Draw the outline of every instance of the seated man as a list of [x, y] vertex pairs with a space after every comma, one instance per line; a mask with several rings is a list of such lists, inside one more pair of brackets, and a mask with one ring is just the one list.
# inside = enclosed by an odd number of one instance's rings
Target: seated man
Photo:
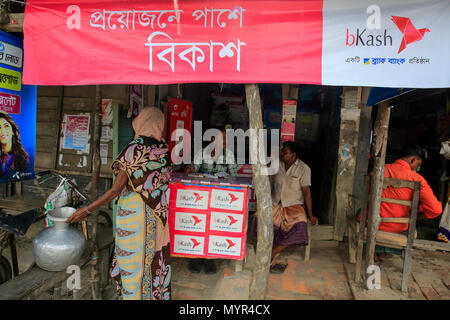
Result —
[[[274, 233], [273, 246], [270, 271], [273, 273], [283, 273], [287, 267], [287, 263], [275, 263], [277, 258], [283, 250], [289, 246], [296, 245], [304, 245], [308, 244], [307, 224], [307, 214], [313, 225], [318, 225], [318, 218], [312, 214], [312, 200], [310, 188], [311, 184], [311, 171], [309, 167], [298, 158], [299, 149], [293, 142], [284, 142], [280, 156], [281, 161], [279, 171], [274, 177], [272, 194]], [[253, 223], [254, 228], [257, 223]], [[254, 234], [257, 229], [253, 229]]]
[[[220, 130], [222, 134], [222, 150], [217, 149], [219, 156], [214, 162], [216, 148], [211, 151], [210, 157], [204, 152], [207, 152], [206, 148], [196, 154], [194, 158], [194, 164], [186, 167], [185, 173], [199, 172], [212, 174], [220, 172], [224, 172], [232, 176], [237, 176], [237, 167], [234, 155], [231, 151], [226, 148], [226, 131], [223, 127]], [[212, 140], [214, 143], [215, 139], [213, 136]]]
[[[425, 218], [433, 219], [441, 214], [442, 210], [442, 206], [433, 193], [432, 189], [427, 182], [417, 171], [419, 171], [422, 161], [426, 159], [426, 150], [418, 146], [409, 146], [404, 149], [400, 158], [393, 163], [385, 165], [385, 177], [404, 180], [417, 181], [421, 182], [420, 190], [418, 214], [418, 219]], [[409, 217], [409, 207], [397, 204], [382, 202], [380, 205], [380, 217], [391, 217], [400, 218]], [[411, 200], [413, 197], [413, 190], [408, 188], [395, 188], [389, 187], [383, 190], [382, 197], [404, 200]], [[408, 230], [408, 224], [382, 222], [379, 227], [379, 230], [390, 232], [400, 233]], [[398, 250], [377, 246], [375, 250], [377, 260], [390, 256], [390, 253], [398, 253]]]
[[[194, 158], [194, 164], [186, 167], [185, 173], [199, 172], [212, 174], [222, 172], [224, 172], [231, 176], [237, 176], [237, 167], [234, 155], [231, 151], [226, 148], [226, 130], [222, 128], [220, 130], [222, 134], [222, 146], [217, 146], [222, 150], [216, 149], [212, 149], [210, 157], [205, 153], [206, 148], [196, 154]], [[188, 268], [191, 272], [198, 273], [201, 271], [202, 266], [204, 266], [206, 275], [216, 273], [217, 270], [214, 261], [210, 259], [190, 259], [189, 262]], [[217, 161], [213, 161], [216, 151], [219, 155]], [[213, 136], [212, 140], [214, 143], [215, 139]]]

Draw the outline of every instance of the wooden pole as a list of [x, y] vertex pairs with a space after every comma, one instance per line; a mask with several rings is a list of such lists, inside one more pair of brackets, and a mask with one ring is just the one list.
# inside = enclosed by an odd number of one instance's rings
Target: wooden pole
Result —
[[[272, 249], [273, 237], [273, 225], [272, 206], [271, 191], [269, 177], [261, 174], [262, 166], [259, 160], [258, 153], [260, 144], [265, 143], [260, 139], [259, 134], [255, 134], [257, 143], [250, 143], [250, 154], [255, 164], [252, 166], [253, 174], [253, 180], [257, 202], [258, 221], [257, 234], [256, 261], [250, 288], [249, 298], [252, 300], [259, 300], [264, 299], [267, 291], [270, 261]], [[259, 92], [259, 88], [257, 84], [245, 84], [247, 106], [249, 110], [249, 119], [250, 129], [257, 131], [263, 128], [262, 117], [261, 102]]]
[[[370, 151], [370, 137], [372, 129], [372, 107], [366, 106], [366, 102], [370, 91], [370, 87], [361, 87], [358, 94], [361, 105], [361, 112], [359, 130], [358, 147], [356, 159], [355, 178], [353, 186], [353, 208], [357, 209], [361, 207], [361, 215], [366, 208], [366, 204], [362, 199], [367, 199], [367, 194], [363, 194], [367, 192], [366, 184], [366, 180], [368, 172], [368, 168]], [[363, 245], [362, 244], [363, 239], [362, 232], [358, 240], [358, 245], [356, 246], [355, 277], [356, 282], [360, 281]], [[349, 238], [348, 240], [350, 243], [353, 239]]]
[[[99, 183], [101, 163], [100, 154], [100, 142], [101, 122], [102, 112], [101, 93], [101, 89], [99, 85], [96, 85], [96, 87], [94, 117], [93, 152], [92, 169], [91, 196], [91, 200], [96, 200], [99, 195]], [[101, 300], [102, 298], [99, 279], [100, 278], [99, 267], [100, 266], [99, 259], [100, 259], [97, 240], [98, 215], [98, 211], [94, 211], [89, 219], [90, 225], [90, 239], [93, 243], [94, 247], [92, 255], [91, 285], [92, 299], [95, 300]]]
[[373, 149], [374, 165], [370, 196], [370, 205], [368, 219], [366, 245], [366, 268], [374, 263], [375, 241], [376, 233], [378, 230], [381, 218], [380, 217], [380, 205], [384, 179], [384, 170], [387, 142], [390, 111], [389, 102], [383, 102], [378, 105], [377, 117], [374, 127], [374, 138]]
[[347, 228], [347, 218], [349, 214], [349, 197], [352, 193], [355, 174], [359, 131], [360, 117], [361, 112], [360, 95], [361, 88], [353, 87], [344, 87], [342, 98], [340, 126], [338, 155], [337, 160], [336, 185], [335, 191], [336, 195], [336, 210], [334, 220], [334, 240], [343, 241], [344, 234]]

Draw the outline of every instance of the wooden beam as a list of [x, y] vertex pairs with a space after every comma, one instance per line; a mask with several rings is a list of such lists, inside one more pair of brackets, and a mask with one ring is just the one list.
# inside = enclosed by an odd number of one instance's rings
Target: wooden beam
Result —
[[361, 99], [358, 88], [352, 87], [345, 87], [343, 92], [341, 110], [341, 116], [339, 140], [337, 172], [336, 181], [336, 209], [334, 223], [335, 227], [334, 232], [334, 239], [342, 242], [347, 226], [347, 217], [349, 214], [349, 197], [352, 193], [355, 176], [357, 149], [359, 133], [359, 126], [361, 109], [360, 108]]
[[62, 130], [62, 124], [64, 116], [63, 108], [64, 102], [64, 86], [60, 86], [58, 96], [57, 115], [58, 123], [57, 132], [58, 132], [56, 144], [56, 151], [53, 160], [52, 169], [56, 170], [58, 166], [58, 160], [60, 152], [61, 146], [61, 141], [62, 141], [61, 137], [63, 133]]
[[[254, 300], [260, 300], [265, 299], [268, 283], [269, 269], [271, 257], [273, 240], [273, 223], [272, 208], [271, 189], [269, 177], [261, 174], [263, 166], [259, 160], [258, 154], [259, 146], [265, 142], [259, 139], [259, 134], [256, 134], [256, 143], [250, 143], [250, 152], [251, 158], [255, 161], [252, 167], [253, 173], [253, 180], [257, 202], [258, 221], [257, 230], [256, 262], [250, 287], [249, 299]], [[261, 103], [258, 84], [246, 84], [245, 87], [247, 104], [249, 111], [249, 123], [250, 129], [257, 131], [263, 128]]]
[[[100, 85], [96, 85], [94, 120], [93, 153], [92, 165], [91, 200], [93, 201], [97, 199], [99, 195], [99, 182], [101, 166], [100, 151], [101, 120], [102, 114], [102, 106], [101, 89]], [[98, 214], [98, 210], [93, 213], [89, 220], [90, 224], [90, 237], [94, 245], [92, 264], [91, 280], [92, 298], [94, 300], [102, 300], [99, 278], [99, 252], [97, 240]]]
[[448, 243], [437, 241], [423, 240], [419, 239], [415, 239], [413, 243], [413, 247], [418, 249], [434, 251], [440, 250], [450, 252], [450, 243]]
[[355, 174], [352, 193], [354, 201], [353, 208], [356, 210], [363, 207], [361, 201], [364, 197], [363, 197], [365, 178], [368, 173], [368, 169], [370, 150], [370, 139], [372, 128], [372, 108], [366, 105], [367, 100], [371, 87], [360, 87], [358, 90], [359, 109], [361, 109], [359, 128], [359, 133], [356, 157]]
[[381, 219], [380, 214], [381, 192], [382, 194], [384, 179], [384, 170], [387, 142], [389, 121], [390, 115], [390, 107], [389, 102], [384, 102], [378, 105], [377, 117], [374, 128], [374, 137], [373, 150], [374, 164], [370, 198], [370, 205], [368, 219], [368, 231], [366, 243], [366, 258], [365, 256], [366, 267], [374, 264], [375, 240]]

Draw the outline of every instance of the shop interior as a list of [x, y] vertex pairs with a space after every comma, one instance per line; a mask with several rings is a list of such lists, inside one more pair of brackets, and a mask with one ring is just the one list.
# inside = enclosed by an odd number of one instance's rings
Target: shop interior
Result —
[[[314, 214], [318, 216], [320, 225], [333, 225], [334, 219], [335, 184], [340, 122], [340, 110], [342, 87], [306, 85], [299, 85], [295, 126], [295, 141], [299, 146], [301, 151], [300, 158], [311, 168], [313, 205]], [[428, 157], [421, 167], [420, 173], [429, 183], [438, 199], [444, 203], [448, 196], [449, 190], [448, 184], [449, 162], [440, 154], [441, 142], [449, 139], [450, 115], [449, 90], [415, 90], [392, 100], [393, 105], [390, 118], [386, 164], [396, 160], [403, 146], [407, 144], [419, 144], [427, 150]], [[193, 108], [192, 121], [202, 121], [203, 132], [210, 128], [227, 128], [247, 130], [249, 126], [248, 111], [246, 104], [245, 89], [243, 84], [196, 83], [194, 84], [180, 84], [178, 90], [179, 98], [192, 102]], [[281, 84], [260, 84], [260, 93], [263, 112], [263, 124], [265, 129], [281, 129], [283, 103]], [[124, 105], [119, 111], [119, 151], [129, 142], [133, 134], [130, 119], [126, 117], [127, 109]], [[419, 238], [423, 239], [434, 240], [439, 223], [439, 217], [433, 220], [424, 220], [418, 221]], [[375, 121], [377, 109], [375, 105], [372, 111], [372, 121]], [[246, 142], [246, 161], [248, 164], [248, 138]], [[369, 172], [374, 163], [369, 158]], [[156, 101], [161, 101], [157, 90]], [[210, 142], [202, 142], [204, 147]], [[270, 155], [270, 142], [268, 152]]]

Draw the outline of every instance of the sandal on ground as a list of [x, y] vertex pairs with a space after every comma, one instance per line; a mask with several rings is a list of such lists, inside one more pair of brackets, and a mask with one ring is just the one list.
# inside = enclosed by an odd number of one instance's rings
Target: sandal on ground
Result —
[[200, 273], [202, 269], [203, 263], [201, 260], [197, 259], [190, 259], [188, 265], [188, 270], [192, 273]]
[[270, 273], [276, 274], [280, 274], [284, 273], [288, 265], [286, 264], [276, 264], [270, 267]]
[[204, 264], [204, 270], [205, 274], [215, 274], [217, 271], [217, 269], [214, 261], [212, 260], [206, 260]]

